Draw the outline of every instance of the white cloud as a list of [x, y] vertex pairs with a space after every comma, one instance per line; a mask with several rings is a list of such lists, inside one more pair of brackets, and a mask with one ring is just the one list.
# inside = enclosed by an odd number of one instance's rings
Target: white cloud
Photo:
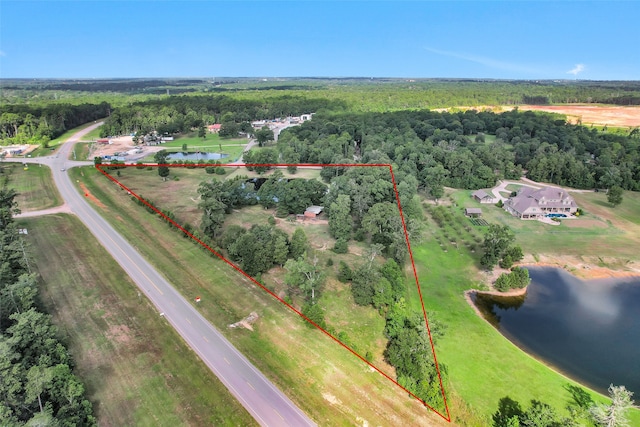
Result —
[[586, 69], [584, 68], [586, 68], [584, 64], [576, 64], [574, 68], [569, 71], [567, 71], [567, 74], [572, 74], [575, 76], [576, 76], [580, 73]]
[[512, 71], [528, 73], [539, 73], [539, 71], [530, 67], [519, 64], [502, 61], [477, 55], [455, 52], [436, 49], [425, 46], [425, 50], [439, 55], [451, 57], [477, 63], [491, 68]]

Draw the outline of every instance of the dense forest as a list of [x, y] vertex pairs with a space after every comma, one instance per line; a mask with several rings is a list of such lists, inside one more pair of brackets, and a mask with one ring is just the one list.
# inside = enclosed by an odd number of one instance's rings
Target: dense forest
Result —
[[82, 104], [78, 105], [64, 104], [51, 104], [43, 106], [19, 105], [3, 105], [0, 111], [0, 144], [36, 144], [45, 146], [49, 141], [82, 124], [88, 123], [110, 115], [111, 107], [105, 102], [98, 104]]
[[72, 426], [96, 426], [92, 405], [86, 398], [83, 383], [72, 373], [74, 364], [67, 350], [58, 338], [58, 331], [51, 321], [51, 316], [42, 311], [38, 295], [38, 277], [33, 271], [28, 248], [12, 217], [16, 211], [14, 199], [17, 194], [4, 185], [0, 192], [0, 425], [8, 427], [25, 425]]
[[[640, 191], [640, 134], [634, 130], [627, 136], [604, 133], [583, 126], [571, 125], [551, 115], [515, 111], [500, 113], [468, 111], [455, 113], [423, 111], [408, 111], [384, 113], [340, 114], [316, 114], [313, 120], [281, 132], [277, 147], [282, 158], [291, 157], [292, 152], [304, 163], [394, 163], [398, 171], [417, 178], [418, 186], [428, 191], [436, 199], [443, 195], [443, 186], [471, 189], [492, 187], [499, 178], [518, 179], [524, 171], [533, 180], [580, 188], [610, 188], [616, 185], [628, 190]], [[332, 168], [323, 172], [325, 177], [341, 173], [340, 169]]]
[[115, 94], [126, 94], [130, 96], [158, 96], [183, 93], [227, 93], [247, 99], [257, 100], [279, 95], [308, 96], [312, 90], [314, 97], [349, 103], [351, 111], [382, 111], [421, 108], [434, 108], [456, 106], [579, 103], [602, 103], [620, 105], [640, 105], [640, 82], [632, 81], [539, 80], [533, 81], [477, 79], [405, 79], [383, 78], [273, 78], [269, 79], [214, 77], [206, 79], [77, 79], [72, 80], [42, 79], [0, 79], [1, 99], [2, 103], [40, 102], [44, 100], [79, 98], [86, 102], [90, 99], [102, 101]]

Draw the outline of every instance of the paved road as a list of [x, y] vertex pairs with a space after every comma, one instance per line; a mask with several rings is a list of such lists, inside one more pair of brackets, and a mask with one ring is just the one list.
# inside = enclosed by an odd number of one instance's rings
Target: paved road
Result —
[[241, 354], [184, 298], [119, 234], [97, 213], [74, 187], [65, 170], [76, 165], [91, 164], [91, 162], [78, 162], [67, 160], [73, 144], [85, 133], [100, 125], [99, 123], [71, 137], [59, 151], [58, 155], [42, 158], [25, 159], [26, 162], [46, 164], [52, 168], [54, 181], [69, 209], [75, 213], [145, 294], [152, 301], [159, 311], [255, 419], [263, 426], [313, 426], [316, 425]]

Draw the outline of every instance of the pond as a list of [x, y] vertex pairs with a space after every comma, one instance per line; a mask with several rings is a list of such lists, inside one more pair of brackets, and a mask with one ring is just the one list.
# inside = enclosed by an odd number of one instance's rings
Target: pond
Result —
[[624, 385], [636, 395], [640, 395], [640, 278], [606, 279], [582, 281], [563, 270], [552, 268], [530, 268], [531, 283], [523, 297], [506, 297], [475, 294], [474, 301], [485, 317], [492, 324], [505, 336], [525, 351], [579, 382], [605, 394], [609, 384]]
[[192, 161], [207, 160], [219, 160], [228, 157], [228, 154], [213, 153], [207, 152], [190, 152], [186, 153], [182, 152], [175, 152], [167, 154], [167, 159], [172, 161], [179, 160], [188, 160]]

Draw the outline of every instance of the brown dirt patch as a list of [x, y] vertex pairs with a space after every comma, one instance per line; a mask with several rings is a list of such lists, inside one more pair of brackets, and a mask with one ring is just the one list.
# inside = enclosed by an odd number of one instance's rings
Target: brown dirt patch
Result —
[[107, 207], [101, 201], [90, 192], [84, 183], [80, 183], [80, 186], [85, 196], [86, 197], [94, 204], [99, 207], [104, 209]]

